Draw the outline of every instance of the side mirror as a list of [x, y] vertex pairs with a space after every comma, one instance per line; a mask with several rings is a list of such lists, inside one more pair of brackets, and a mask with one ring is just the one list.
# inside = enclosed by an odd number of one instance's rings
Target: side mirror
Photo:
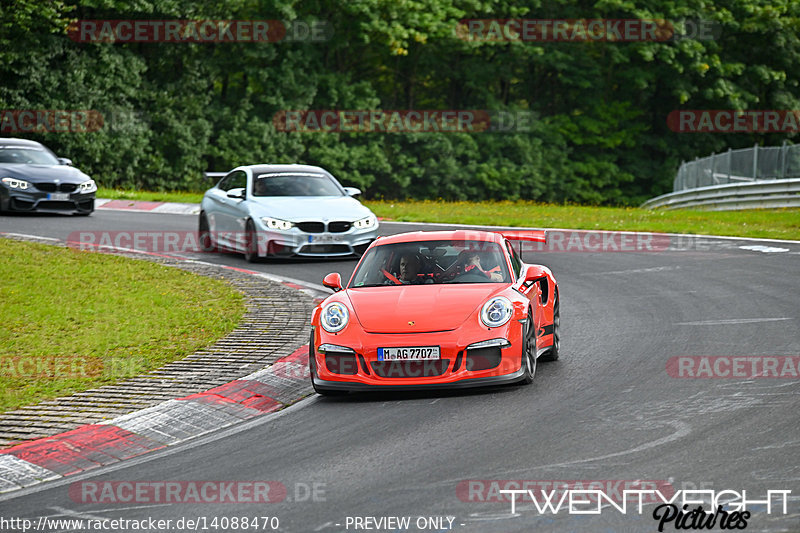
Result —
[[335, 273], [330, 273], [325, 276], [322, 283], [326, 287], [331, 289], [335, 292], [341, 291], [342, 289], [341, 277], [339, 273], [333, 272]]
[[530, 289], [532, 285], [539, 281], [547, 278], [546, 270], [540, 265], [527, 265], [520, 278], [514, 285], [513, 288], [519, 292], [525, 293]]
[[227, 196], [228, 198], [239, 199], [245, 199], [245, 189], [243, 188], [234, 188], [227, 191]]
[[358, 196], [362, 194], [362, 192], [360, 189], [353, 187], [344, 187], [345, 192], [349, 195], [349, 196], [354, 197]]
[[72, 166], [73, 163], [71, 159], [62, 157], [57, 159], [60, 165], [65, 165]]
[[546, 278], [546, 272], [541, 265], [528, 265], [525, 273], [524, 278], [525, 282], [533, 282], [537, 281], [542, 278]]

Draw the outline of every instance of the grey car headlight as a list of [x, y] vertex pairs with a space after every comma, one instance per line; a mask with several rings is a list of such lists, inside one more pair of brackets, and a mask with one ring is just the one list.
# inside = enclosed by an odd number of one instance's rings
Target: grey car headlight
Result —
[[482, 308], [480, 313], [481, 321], [488, 327], [499, 327], [506, 323], [511, 317], [513, 313], [513, 307], [510, 301], [506, 298], [501, 296], [497, 296], [486, 302]]
[[94, 180], [89, 180], [84, 182], [79, 185], [79, 193], [83, 194], [97, 191], [97, 187]]
[[373, 227], [377, 225], [377, 218], [373, 215], [358, 220], [353, 223], [353, 227], [357, 229], [365, 229]]
[[281, 230], [285, 231], [290, 229], [295, 225], [291, 222], [279, 219], [268, 217], [263, 217], [261, 220], [268, 229], [277, 230]]
[[335, 333], [341, 331], [347, 324], [349, 320], [349, 312], [346, 306], [338, 302], [334, 302], [327, 305], [322, 309], [321, 316], [321, 325], [328, 333]]
[[27, 181], [9, 177], [5, 177], [0, 181], [8, 187], [12, 189], [16, 189], [25, 190], [29, 188], [31, 184]]

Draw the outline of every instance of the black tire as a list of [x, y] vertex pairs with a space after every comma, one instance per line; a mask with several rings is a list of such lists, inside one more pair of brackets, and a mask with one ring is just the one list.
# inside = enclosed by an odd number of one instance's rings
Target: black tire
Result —
[[557, 290], [555, 294], [553, 317], [553, 346], [545, 353], [541, 357], [541, 361], [555, 361], [559, 359], [560, 353], [560, 300]]
[[201, 213], [199, 217], [198, 230], [198, 240], [201, 251], [206, 252], [212, 251], [213, 247], [208, 221], [205, 213]]
[[313, 379], [316, 374], [316, 368], [314, 354], [314, 335], [312, 330], [309, 343], [309, 370], [311, 379], [312, 387], [316, 393], [322, 396], [327, 396], [331, 397], [348, 395], [348, 391], [334, 390], [318, 388], [315, 384]]
[[522, 384], [531, 384], [535, 376], [537, 364], [537, 358], [536, 354], [537, 350], [536, 337], [533, 325], [532, 313], [529, 313], [528, 319], [523, 329], [523, 343], [522, 352], [524, 371], [523, 377], [521, 381]]
[[252, 220], [247, 220], [245, 227], [245, 247], [244, 256], [245, 260], [251, 263], [259, 262], [260, 258], [258, 254], [258, 245], [257, 232], [254, 224]]

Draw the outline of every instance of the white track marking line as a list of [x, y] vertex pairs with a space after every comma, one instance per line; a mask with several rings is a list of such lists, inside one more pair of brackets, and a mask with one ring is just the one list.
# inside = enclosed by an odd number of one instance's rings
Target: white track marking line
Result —
[[780, 321], [793, 320], [793, 317], [781, 317], [779, 318], [754, 318], [732, 319], [724, 319], [700, 321], [675, 323], [675, 325], [690, 326], [724, 325], [729, 325]]
[[762, 252], [763, 253], [777, 253], [788, 252], [791, 250], [788, 248], [782, 248], [774, 247], [759, 245], [749, 245], [745, 246], [739, 246], [739, 249]]

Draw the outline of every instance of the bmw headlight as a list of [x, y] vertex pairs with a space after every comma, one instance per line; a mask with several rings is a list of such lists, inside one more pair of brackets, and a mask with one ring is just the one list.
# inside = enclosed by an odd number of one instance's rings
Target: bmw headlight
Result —
[[510, 301], [506, 297], [498, 296], [491, 299], [485, 303], [481, 310], [481, 321], [488, 327], [499, 327], [509, 321], [513, 313], [513, 307]]
[[94, 192], [98, 189], [94, 180], [89, 180], [84, 182], [79, 185], [79, 193], [82, 194]]
[[16, 189], [25, 190], [30, 188], [30, 183], [26, 181], [14, 178], [9, 177], [5, 177], [0, 181], [8, 187], [12, 189]]
[[280, 230], [284, 231], [289, 230], [295, 225], [291, 222], [279, 219], [268, 217], [263, 217], [262, 221], [268, 229], [275, 230]]
[[365, 229], [373, 227], [377, 225], [377, 218], [373, 215], [364, 218], [356, 221], [353, 223], [353, 227], [357, 229]]
[[328, 333], [335, 333], [340, 331], [347, 325], [349, 318], [349, 312], [346, 306], [338, 302], [333, 302], [324, 307], [321, 314], [321, 325]]

